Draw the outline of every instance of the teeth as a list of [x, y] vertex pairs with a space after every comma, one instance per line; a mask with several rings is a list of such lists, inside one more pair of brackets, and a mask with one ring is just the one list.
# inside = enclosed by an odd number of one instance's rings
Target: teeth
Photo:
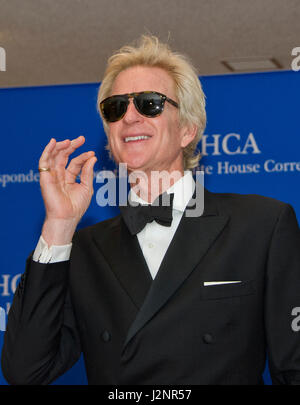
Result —
[[133, 137], [127, 137], [125, 138], [125, 142], [135, 141], [136, 140], [148, 139], [151, 137], [149, 136], [135, 136]]

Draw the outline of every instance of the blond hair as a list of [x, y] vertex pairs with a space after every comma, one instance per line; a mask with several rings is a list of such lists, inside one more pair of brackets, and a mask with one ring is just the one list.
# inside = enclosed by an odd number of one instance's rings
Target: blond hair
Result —
[[[101, 114], [99, 106], [101, 101], [111, 95], [111, 91], [115, 80], [119, 73], [128, 68], [136, 66], [157, 67], [164, 69], [172, 78], [175, 84], [175, 91], [179, 105], [179, 118], [181, 126], [190, 126], [194, 125], [198, 128], [197, 133], [192, 142], [183, 149], [183, 159], [184, 169], [191, 169], [197, 167], [201, 157], [199, 151], [197, 151], [197, 146], [202, 136], [206, 123], [205, 98], [197, 73], [195, 69], [186, 56], [172, 51], [167, 44], [160, 42], [158, 38], [154, 36], [143, 35], [140, 39], [138, 46], [124, 46], [108, 59], [107, 67], [98, 94], [98, 100], [97, 104], [99, 113]], [[103, 120], [105, 132], [108, 134], [108, 124]]]

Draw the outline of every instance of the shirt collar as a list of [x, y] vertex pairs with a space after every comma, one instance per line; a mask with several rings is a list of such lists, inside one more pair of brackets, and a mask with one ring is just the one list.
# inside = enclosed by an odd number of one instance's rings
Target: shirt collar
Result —
[[[165, 191], [169, 194], [174, 192], [173, 206], [173, 210], [177, 210], [183, 213], [188, 203], [192, 197], [195, 189], [195, 182], [193, 178], [191, 170], [186, 170], [181, 178], [177, 181], [168, 189]], [[129, 193], [129, 200], [133, 202], [138, 203], [142, 205], [149, 205], [149, 203], [140, 198], [135, 192], [131, 189]]]

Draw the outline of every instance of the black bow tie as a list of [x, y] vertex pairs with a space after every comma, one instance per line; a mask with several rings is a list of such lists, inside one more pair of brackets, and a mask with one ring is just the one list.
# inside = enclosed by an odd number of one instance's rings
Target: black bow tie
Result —
[[154, 220], [159, 224], [165, 226], [170, 227], [172, 223], [172, 211], [174, 194], [170, 194], [164, 193], [158, 197], [151, 205], [140, 205], [132, 206], [129, 204], [126, 206], [120, 206], [120, 210], [122, 214], [124, 220], [129, 230], [132, 235], [136, 235], [138, 233], [144, 228], [146, 224], [151, 222]]

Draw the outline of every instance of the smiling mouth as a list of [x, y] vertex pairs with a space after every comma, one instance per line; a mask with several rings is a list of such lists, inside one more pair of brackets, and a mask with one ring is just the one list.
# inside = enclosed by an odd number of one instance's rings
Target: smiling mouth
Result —
[[141, 141], [150, 139], [152, 137], [150, 136], [127, 136], [129, 137], [125, 137], [124, 140], [125, 143], [137, 141]]

